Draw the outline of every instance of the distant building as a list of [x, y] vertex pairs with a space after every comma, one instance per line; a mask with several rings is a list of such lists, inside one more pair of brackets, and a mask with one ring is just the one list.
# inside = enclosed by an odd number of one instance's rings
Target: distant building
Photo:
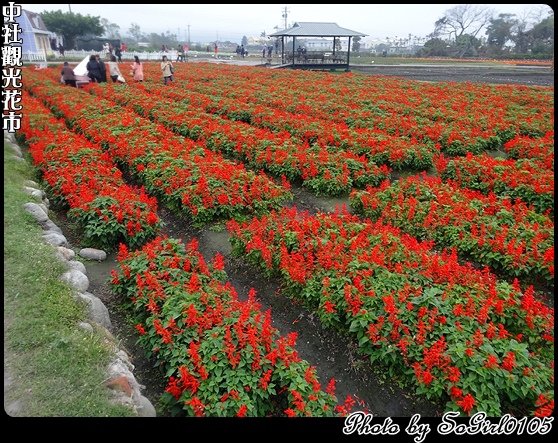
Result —
[[22, 44], [17, 43], [13, 43], [14, 46], [21, 46], [23, 53], [31, 52], [36, 53], [43, 51], [45, 55], [52, 55], [54, 52], [50, 42], [53, 38], [57, 48], [59, 43], [62, 43], [62, 38], [51, 32], [47, 28], [39, 14], [23, 9], [20, 17], [14, 17], [22, 32], [21, 33]]
[[394, 41], [388, 38], [384, 39], [376, 38], [374, 39], [368, 39], [360, 41], [362, 49], [373, 53], [378, 53], [385, 49], [387, 51], [392, 54], [403, 54], [414, 53], [423, 47], [426, 39], [422, 38], [416, 38], [412, 40], [406, 40], [394, 43]]
[[303, 39], [298, 39], [299, 43], [303, 44], [309, 51], [332, 51], [332, 41], [324, 38], [307, 38]]
[[268, 45], [271, 40], [267, 37], [248, 37], [248, 41], [247, 45], [250, 46], [261, 46], [264, 44]]

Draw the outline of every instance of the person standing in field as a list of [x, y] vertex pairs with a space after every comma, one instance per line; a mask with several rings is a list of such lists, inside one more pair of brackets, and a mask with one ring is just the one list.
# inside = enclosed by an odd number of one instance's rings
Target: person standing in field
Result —
[[169, 61], [167, 56], [163, 56], [162, 62], [161, 62], [160, 66], [163, 73], [164, 80], [164, 84], [167, 85], [169, 81], [173, 83], [173, 73], [170, 69], [174, 69], [173, 66], [172, 62], [170, 60]]
[[101, 82], [101, 69], [99, 63], [98, 63], [96, 55], [91, 55], [89, 60], [86, 66], [87, 72], [88, 77], [90, 78], [92, 82], [99, 83]]
[[132, 70], [132, 75], [135, 81], [137, 82], [141, 82], [144, 80], [143, 67], [140, 61], [138, 55], [134, 56], [134, 62], [131, 66]]
[[100, 55], [96, 55], [97, 60], [100, 67], [101, 78], [101, 82], [107, 82], [107, 71], [106, 66]]
[[117, 61], [118, 63], [122, 63], [122, 60], [121, 55], [122, 57], [122, 52], [121, 47], [116, 47], [115, 50], [115, 56], [117, 57]]
[[216, 42], [214, 45], [214, 54], [215, 58], [218, 58], [218, 47]]
[[177, 57], [176, 62], [184, 62], [184, 47], [180, 44], [179, 43], [177, 50]]
[[123, 76], [118, 66], [117, 60], [115, 55], [113, 55], [108, 63], [109, 69], [109, 73], [113, 83], [115, 83], [120, 80], [122, 83], [125, 81]]

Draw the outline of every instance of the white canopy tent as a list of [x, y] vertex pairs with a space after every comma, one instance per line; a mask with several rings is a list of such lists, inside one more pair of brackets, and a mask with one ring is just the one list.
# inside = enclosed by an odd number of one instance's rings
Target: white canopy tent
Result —
[[74, 74], [76, 77], [76, 83], [78, 87], [84, 84], [90, 83], [90, 79], [87, 75], [88, 72], [86, 67], [90, 57], [88, 54], [74, 69], [73, 67]]
[[87, 70], [86, 66], [90, 58], [89, 54], [73, 69], [76, 76], [86, 76], [87, 74]]

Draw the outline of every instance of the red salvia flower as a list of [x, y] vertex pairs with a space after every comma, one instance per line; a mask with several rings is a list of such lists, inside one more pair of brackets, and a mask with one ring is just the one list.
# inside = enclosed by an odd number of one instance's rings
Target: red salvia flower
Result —
[[247, 412], [247, 406], [243, 404], [239, 409], [236, 415], [238, 417], [245, 417], [245, 416]]
[[458, 405], [463, 409], [463, 411], [470, 415], [470, 412], [476, 403], [472, 395], [468, 394], [464, 396], [462, 400], [457, 400], [456, 403]]
[[501, 367], [511, 373], [513, 369], [516, 365], [515, 360], [515, 355], [513, 351], [509, 351], [506, 356], [502, 361]]

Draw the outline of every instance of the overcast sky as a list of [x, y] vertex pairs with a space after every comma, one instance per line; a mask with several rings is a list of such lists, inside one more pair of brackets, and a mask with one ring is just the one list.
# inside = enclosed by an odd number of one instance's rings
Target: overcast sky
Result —
[[[335, 22], [341, 27], [366, 34], [365, 39], [405, 37], [409, 34], [420, 37], [425, 37], [433, 31], [435, 22], [446, 14], [443, 13], [459, 4], [259, 4], [73, 4], [31, 4], [14, 2], [23, 8], [36, 13], [58, 10], [105, 18], [119, 26], [121, 37], [129, 35], [129, 29], [132, 23], [138, 24], [142, 33], [164, 33], [168, 31], [178, 36], [179, 40], [187, 41], [189, 32], [189, 41], [205, 43], [217, 40], [240, 43], [243, 36], [249, 37], [258, 36], [264, 31], [269, 34], [285, 28], [285, 9], [287, 26], [297, 21], [320, 22]], [[545, 4], [481, 4], [494, 10], [496, 14], [501, 13], [510, 13], [522, 18], [533, 12], [540, 20], [539, 12], [544, 11], [543, 18], [551, 8]]]

